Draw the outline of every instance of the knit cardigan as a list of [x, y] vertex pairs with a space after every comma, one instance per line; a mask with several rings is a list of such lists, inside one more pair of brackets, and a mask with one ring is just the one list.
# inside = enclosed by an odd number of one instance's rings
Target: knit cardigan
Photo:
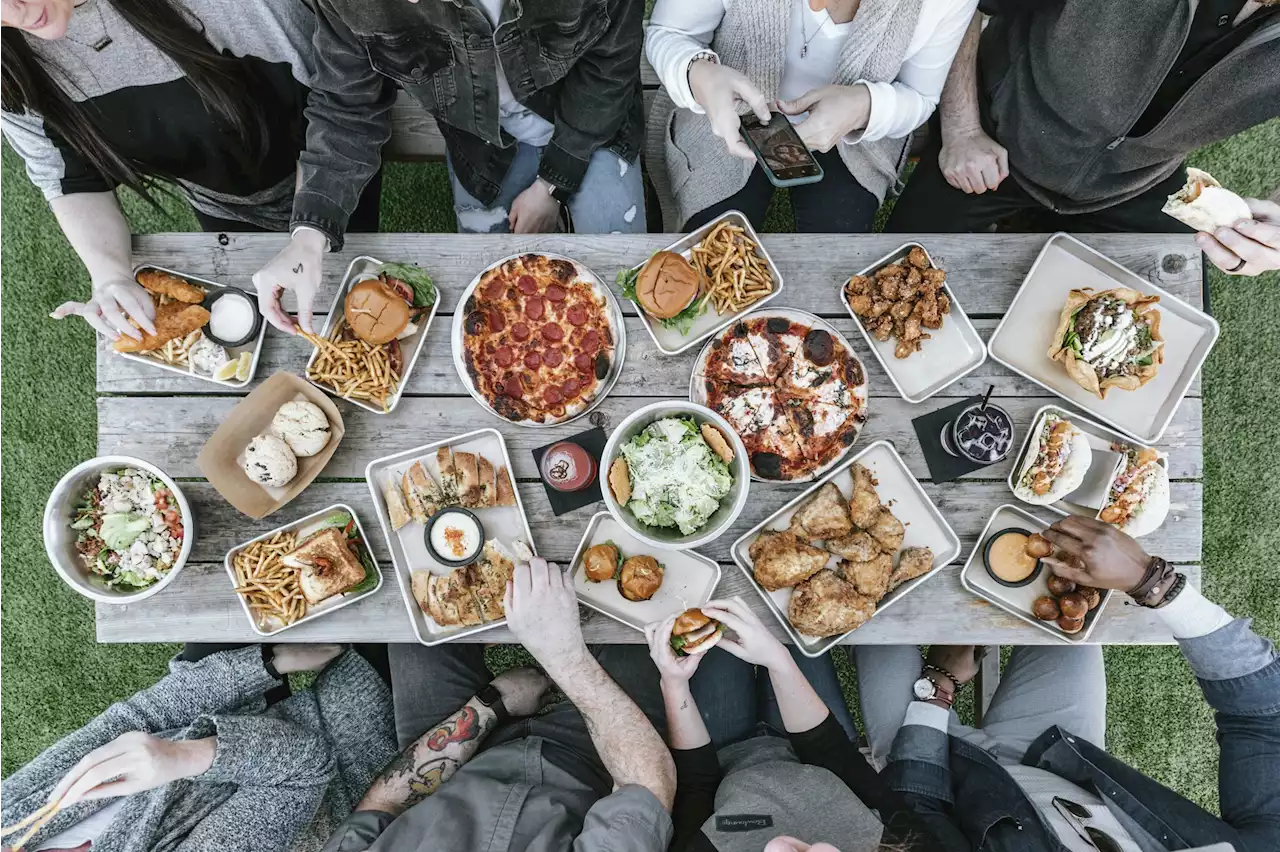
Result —
[[[195, 662], [172, 661], [169, 674], [152, 687], [114, 705], [77, 732], [69, 734], [0, 784], [0, 819], [9, 826], [38, 809], [65, 774], [89, 752], [130, 731], [142, 731], [178, 740], [217, 736], [215, 761], [204, 774], [129, 796], [102, 835], [93, 844], [93, 852], [263, 852], [320, 849], [395, 754], [396, 744], [390, 690], [367, 662], [350, 650], [319, 674], [313, 687], [267, 708], [262, 693], [280, 683], [263, 669], [259, 645], [218, 653]], [[79, 803], [61, 812], [28, 843], [29, 850], [109, 804], [106, 799]]]
[[[691, 216], [737, 193], [745, 186], [756, 163], [735, 157], [713, 133], [707, 116], [676, 108], [665, 91], [658, 96], [648, 118], [645, 160], [660, 197], [674, 198], [674, 205], [664, 205], [664, 225], [667, 231], [678, 231]], [[792, 0], [732, 0], [710, 44], [722, 63], [746, 75], [771, 102], [777, 98], [785, 63]], [[859, 81], [892, 82], [897, 76], [920, 17], [921, 0], [863, 0], [855, 15], [833, 79], [834, 84], [851, 85]], [[910, 137], [855, 144], [840, 143], [838, 150], [844, 163], [859, 184], [882, 201], [890, 189], [901, 190], [899, 175], [910, 143]], [[749, 108], [740, 104], [739, 112], [745, 113]]]

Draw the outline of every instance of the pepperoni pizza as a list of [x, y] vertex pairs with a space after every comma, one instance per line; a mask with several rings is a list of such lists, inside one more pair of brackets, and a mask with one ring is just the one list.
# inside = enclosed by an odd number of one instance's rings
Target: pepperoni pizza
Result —
[[758, 313], [741, 319], [709, 342], [695, 370], [695, 396], [727, 419], [744, 441], [755, 477], [783, 481], [811, 478], [834, 463], [855, 440], [866, 418], [866, 381], [862, 366], [841, 337], [818, 324], [817, 317], [802, 323], [802, 311]]
[[536, 425], [560, 423], [585, 411], [603, 391], [617, 354], [618, 334], [612, 320], [607, 294], [592, 274], [569, 259], [537, 254], [527, 254], [509, 259], [483, 273], [462, 307], [462, 353], [467, 377], [476, 395], [505, 420]]

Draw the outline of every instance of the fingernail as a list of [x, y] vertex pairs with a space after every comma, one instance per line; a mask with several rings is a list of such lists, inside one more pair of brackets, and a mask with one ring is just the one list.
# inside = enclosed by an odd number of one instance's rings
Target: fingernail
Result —
[[1197, 234], [1195, 241], [1198, 246], [1204, 247], [1208, 245], [1208, 237], [1203, 234]]
[[1216, 230], [1216, 236], [1220, 239], [1227, 237], [1231, 229], [1223, 227]]

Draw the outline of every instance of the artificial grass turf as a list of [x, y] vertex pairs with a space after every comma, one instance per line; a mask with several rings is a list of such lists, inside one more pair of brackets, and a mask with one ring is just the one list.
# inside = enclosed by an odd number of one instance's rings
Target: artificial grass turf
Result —
[[[94, 350], [83, 323], [49, 321], [45, 314], [63, 300], [87, 294], [87, 276], [61, 236], [43, 200], [27, 182], [18, 157], [4, 147], [0, 225], [2, 331], [9, 355], [0, 388], [0, 450], [5, 477], [0, 483], [0, 524], [10, 532], [0, 606], [2, 732], [2, 771], [6, 775], [116, 700], [158, 679], [173, 646], [95, 644], [92, 606], [57, 581], [44, 555], [39, 531], [44, 498], [63, 471], [95, 453]], [[1280, 551], [1280, 532], [1272, 515], [1280, 500], [1280, 402], [1280, 317], [1270, 308], [1280, 287], [1280, 275], [1233, 279], [1213, 272], [1213, 309], [1224, 332], [1205, 370], [1205, 590], [1235, 614], [1253, 616], [1262, 633], [1280, 637], [1280, 604], [1274, 555]], [[1109, 681], [1109, 748], [1121, 758], [1207, 807], [1216, 807], [1216, 752], [1211, 715], [1176, 648], [1112, 647], [1106, 650]], [[448, 231], [453, 225], [447, 178], [439, 165], [390, 164], [385, 173], [382, 209], [385, 231]], [[1265, 197], [1280, 184], [1280, 121], [1273, 121], [1199, 152], [1190, 160], [1244, 194]], [[195, 230], [194, 218], [179, 203], [160, 214], [135, 201], [126, 203], [137, 232]], [[501, 648], [491, 655], [491, 664], [502, 667], [527, 658], [521, 648]], [[789, 216], [779, 200], [770, 214], [769, 229], [787, 229]], [[841, 656], [837, 664], [853, 703], [852, 670]]]

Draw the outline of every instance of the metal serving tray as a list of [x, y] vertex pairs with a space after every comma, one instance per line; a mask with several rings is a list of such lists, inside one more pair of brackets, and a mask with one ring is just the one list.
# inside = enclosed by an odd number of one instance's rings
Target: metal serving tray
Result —
[[[1058, 232], [1050, 237], [1033, 264], [1007, 312], [989, 341], [992, 358], [1138, 441], [1149, 445], [1159, 441], [1219, 336], [1219, 325], [1213, 318], [1067, 234]], [[1071, 289], [1091, 288], [1098, 292], [1122, 285], [1147, 294], [1158, 295], [1165, 359], [1154, 379], [1135, 391], [1111, 390], [1103, 401], [1073, 381], [1062, 364], [1047, 357], [1062, 309]]]
[[[659, 621], [693, 607], [699, 607], [711, 600], [721, 578], [721, 567], [717, 562], [693, 550], [658, 550], [638, 539], [607, 512], [599, 512], [591, 519], [569, 567], [579, 601], [589, 608], [642, 632], [648, 624]], [[664, 568], [663, 584], [651, 599], [644, 601], [630, 601], [623, 597], [613, 581], [594, 582], [587, 579], [580, 563], [588, 547], [607, 542], [615, 544], [624, 558], [642, 555], [653, 555]]]
[[495, 507], [473, 510], [484, 524], [486, 538], [498, 538], [509, 550], [514, 539], [522, 539], [535, 554], [536, 549], [504, 438], [495, 428], [484, 428], [371, 461], [366, 468], [365, 474], [378, 521], [390, 552], [394, 571], [415, 635], [421, 644], [431, 646], [473, 635], [506, 624], [506, 618], [473, 626], [441, 627], [428, 617], [414, 599], [411, 588], [411, 574], [414, 569], [446, 574], [452, 569], [437, 564], [426, 549], [423, 524], [412, 520], [396, 532], [391, 527], [382, 488], [393, 474], [397, 477], [416, 460], [421, 460], [429, 473], [439, 480], [434, 451], [445, 445], [456, 451], [469, 451], [485, 456], [492, 462], [499, 458], [508, 471], [516, 497], [515, 507]]
[[[586, 265], [568, 256], [546, 252], [523, 252], [501, 258], [480, 271], [463, 291], [454, 314], [451, 327], [451, 352], [455, 368], [462, 383], [472, 397], [485, 410], [507, 423], [528, 428], [544, 429], [562, 425], [586, 416], [600, 404], [612, 390], [622, 371], [626, 353], [626, 330], [624, 317], [617, 299], [610, 288]], [[536, 423], [525, 421], [512, 421], [499, 414], [477, 390], [467, 370], [463, 354], [464, 326], [468, 302], [483, 277], [490, 271], [511, 260], [530, 253], [539, 254], [546, 257], [571, 262], [581, 271], [589, 275], [605, 298], [609, 317], [615, 334], [614, 353], [609, 371], [596, 395], [583, 410], [562, 420], [551, 423]]]
[[[379, 415], [391, 413], [399, 403], [414, 366], [422, 350], [428, 333], [442, 299], [441, 291], [437, 284], [435, 301], [425, 319], [419, 326], [416, 332], [400, 342], [405, 357], [403, 374], [397, 387], [390, 397], [385, 411], [368, 401], [354, 399], [344, 396], [331, 386], [309, 380], [317, 387], [335, 397], [344, 399], [352, 404]], [[345, 296], [358, 278], [384, 262], [369, 256], [359, 256], [352, 260], [343, 276], [342, 283], [333, 301], [319, 336], [327, 339], [339, 317], [343, 316]], [[319, 350], [313, 348], [304, 371], [304, 379], [319, 354]]]
[[1032, 582], [1020, 587], [1008, 587], [996, 582], [986, 570], [982, 554], [986, 543], [993, 533], [1012, 528], [1020, 529], [1030, 533], [1041, 532], [1051, 524], [1011, 504], [1002, 504], [993, 513], [961, 571], [961, 583], [965, 589], [1064, 642], [1086, 644], [1113, 593], [1102, 588], [1102, 599], [1098, 607], [1087, 613], [1083, 629], [1075, 634], [1066, 634], [1053, 622], [1040, 621], [1031, 613], [1031, 606], [1036, 598], [1049, 594], [1047, 584], [1048, 571], [1045, 567]]
[[236, 576], [233, 565], [234, 556], [257, 541], [268, 540], [278, 533], [300, 529], [335, 512], [346, 512], [354, 519], [358, 532], [378, 576], [376, 585], [367, 591], [354, 595], [342, 595], [331, 597], [314, 606], [309, 606], [307, 615], [295, 622], [272, 630], [263, 630], [244, 597], [236, 591], [235, 595], [254, 632], [265, 637], [278, 635], [284, 631], [334, 612], [376, 593], [382, 587], [384, 576], [370, 545], [367, 534], [357, 513], [347, 503], [337, 503], [290, 523], [283, 525], [255, 538], [233, 547], [224, 557], [224, 564], [234, 590], [236, 583]]
[[[847, 279], [840, 287], [840, 298], [868, 346], [904, 400], [913, 404], [921, 403], [979, 367], [987, 359], [987, 349], [972, 323], [956, 299], [954, 289], [946, 284], [943, 289], [950, 299], [951, 311], [944, 318], [941, 329], [925, 331], [933, 337], [924, 342], [921, 349], [905, 359], [895, 358], [895, 338], [882, 342], [875, 339], [865, 328], [861, 318], [852, 311], [847, 294]], [[913, 248], [919, 247], [925, 252], [931, 267], [937, 268], [926, 248], [918, 242], [908, 242], [857, 274], [871, 277], [880, 268], [904, 259]]]
[[[249, 351], [253, 353], [248, 377], [244, 381], [234, 380], [222, 381], [178, 366], [165, 363], [159, 359], [137, 353], [117, 353], [108, 341], [106, 345], [107, 351], [116, 356], [178, 374], [209, 382], [225, 388], [240, 389], [248, 386], [253, 380], [260, 360], [267, 323], [264, 319], [256, 336], [251, 342], [243, 346], [227, 348], [228, 355], [233, 361], [243, 352]], [[134, 266], [133, 273], [135, 281], [141, 271], [151, 269], [170, 274], [204, 287], [211, 294], [223, 290], [236, 290], [244, 294], [256, 307], [256, 296], [240, 288], [221, 284], [199, 276], [150, 263]]]
[[[905, 527], [903, 546], [928, 546], [934, 551], [934, 562], [931, 570], [893, 590], [879, 602], [875, 615], [885, 610], [935, 574], [959, 555], [961, 548], [959, 539], [907, 467], [893, 445], [888, 440], [880, 440], [868, 446], [734, 542], [731, 553], [735, 562], [772, 611], [792, 640], [806, 657], [819, 657], [847, 638], [852, 632], [830, 637], [812, 637], [799, 633], [790, 623], [787, 612], [792, 592], [789, 588], [771, 592], [765, 590], [755, 579], [748, 546], [763, 530], [786, 529], [794, 511], [828, 481], [834, 480], [847, 499], [852, 493], [852, 477], [846, 474], [853, 464], [861, 462], [878, 480], [877, 492], [883, 504], [889, 505]], [[828, 568], [840, 559], [833, 555]]]
[[[643, 310], [638, 310], [639, 317], [660, 352], [665, 355], [674, 355], [683, 353], [707, 338], [726, 328], [741, 316], [759, 309], [777, 297], [783, 289], [783, 278], [746, 216], [738, 211], [734, 210], [726, 212], [714, 220], [692, 232], [664, 249], [681, 255], [689, 260], [693, 248], [720, 223], [728, 221], [743, 228], [746, 234], [757, 245], [757, 251], [768, 267], [775, 286], [770, 294], [735, 313], [723, 316], [710, 309], [697, 318], [687, 334], [682, 334], [651, 320]], [[631, 268], [636, 271], [643, 267], [643, 263]]]

